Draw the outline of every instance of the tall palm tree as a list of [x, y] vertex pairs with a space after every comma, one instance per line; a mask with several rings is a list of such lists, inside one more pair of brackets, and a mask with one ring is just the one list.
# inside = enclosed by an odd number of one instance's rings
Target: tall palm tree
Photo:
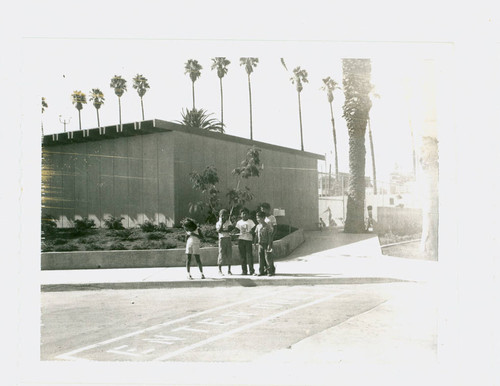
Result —
[[330, 108], [332, 128], [333, 132], [334, 149], [335, 171], [336, 181], [338, 181], [339, 175], [338, 165], [337, 142], [336, 134], [335, 123], [332, 104], [334, 99], [333, 93], [336, 89], [340, 89], [337, 82], [328, 76], [327, 78], [322, 79], [323, 83], [321, 89], [327, 93], [327, 97]]
[[121, 107], [121, 98], [125, 91], [127, 91], [126, 80], [124, 79], [120, 76], [115, 75], [111, 80], [110, 87], [114, 89], [114, 91], [118, 98], [119, 104], [119, 119], [120, 127], [122, 126]]
[[144, 116], [143, 97], [148, 89], [150, 88], [148, 81], [143, 75], [137, 74], [135, 78], [133, 78], [134, 83], [133, 86], [137, 91], [141, 101], [142, 119], [143, 120], [145, 119]]
[[[48, 109], [48, 105], [44, 96], [43, 98], [42, 96], [41, 101], [41, 114], [43, 115], [44, 112], [47, 107]], [[43, 120], [42, 118], [41, 125], [42, 136], [44, 135], [43, 128]]]
[[[370, 114], [368, 117], [368, 130], [370, 146], [372, 162], [373, 184], [373, 189], [374, 195], [377, 195], [377, 186], [376, 167], [374, 151], [374, 145], [372, 132], [371, 127], [371, 123]], [[371, 93], [370, 91], [370, 97], [373, 102], [373, 98], [379, 99], [380, 95], [372, 91]]]
[[99, 110], [100, 108], [104, 103], [105, 98], [101, 90], [97, 88], [95, 88], [91, 90], [91, 94], [89, 100], [93, 102], [93, 106], [95, 107], [97, 115], [97, 120], [98, 126], [100, 129], [100, 123]]
[[307, 78], [308, 74], [306, 70], [300, 68], [300, 66], [293, 69], [293, 75], [290, 79], [292, 83], [296, 85], [296, 90], [298, 94], [299, 119], [300, 127], [301, 150], [304, 151], [303, 138], [302, 118], [301, 113], [301, 102], [300, 95], [303, 88], [303, 84], [308, 82]]
[[191, 59], [189, 59], [185, 64], [185, 74], [189, 74], [189, 76], [192, 82], [192, 91], [193, 105], [193, 109], [195, 109], [195, 99], [194, 84], [197, 79], [201, 76], [201, 73], [202, 67], [197, 60]]
[[79, 129], [82, 130], [81, 123], [81, 111], [83, 107], [84, 106], [82, 105], [87, 103], [86, 96], [83, 92], [79, 91], [74, 91], [72, 95], [72, 102], [75, 106], [78, 111], [79, 115]]
[[228, 71], [227, 67], [230, 63], [230, 61], [225, 57], [214, 57], [216, 58], [212, 58], [212, 64], [211, 68], [212, 70], [216, 69], [217, 70], [217, 74], [219, 78], [220, 84], [221, 106], [221, 122], [223, 126], [223, 93], [222, 78], [226, 75]]
[[342, 59], [343, 75], [343, 88], [345, 96], [345, 102], [343, 106], [343, 115], [347, 124], [349, 139], [349, 161], [350, 177], [349, 181], [346, 219], [344, 231], [350, 233], [361, 233], [365, 231], [364, 216], [365, 194], [365, 168], [366, 158], [365, 140], [367, 123], [371, 106], [371, 101], [369, 96], [372, 86], [370, 81], [371, 73], [371, 63], [370, 59]]
[[245, 69], [247, 73], [248, 81], [249, 93], [250, 115], [250, 139], [253, 140], [252, 114], [252, 106], [251, 89], [251, 85], [250, 76], [253, 71], [253, 70], [257, 65], [259, 61], [259, 59], [254, 57], [241, 57], [240, 60], [240, 66], [245, 66]]

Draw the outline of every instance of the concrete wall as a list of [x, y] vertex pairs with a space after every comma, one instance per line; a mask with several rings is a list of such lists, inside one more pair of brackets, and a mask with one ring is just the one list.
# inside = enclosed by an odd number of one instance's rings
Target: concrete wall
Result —
[[406, 234], [417, 233], [422, 230], [422, 210], [413, 208], [382, 207], [377, 207], [377, 220], [375, 228], [376, 232], [381, 233], [389, 232], [390, 231], [396, 234]]
[[110, 216], [124, 217], [123, 223], [124, 227], [133, 227], [149, 219], [173, 225], [174, 212], [173, 159], [173, 143], [169, 139], [167, 132], [160, 136], [152, 134], [50, 146], [43, 148], [42, 210], [44, 215], [49, 214], [55, 216], [60, 227], [70, 227], [74, 219], [88, 217], [94, 220], [97, 226], [104, 226], [104, 220]]
[[[318, 209], [318, 194], [317, 159], [306, 156], [261, 147], [260, 159], [264, 167], [259, 177], [252, 177], [241, 182], [240, 188], [247, 186], [255, 196], [253, 200], [245, 205], [253, 211], [260, 202], [269, 202], [272, 207], [285, 209], [285, 216], [277, 218], [279, 223], [288, 224], [306, 229], [313, 229], [318, 221], [317, 217]], [[232, 141], [200, 136], [194, 136], [184, 132], [175, 132], [175, 166], [176, 206], [176, 220], [188, 215], [189, 202], [197, 201], [201, 196], [194, 191], [188, 176], [191, 171], [202, 172], [208, 164], [216, 167], [220, 181], [218, 185], [223, 206], [230, 209], [226, 196], [228, 189], [237, 187], [237, 178], [232, 175], [232, 170], [240, 165], [251, 145]]]

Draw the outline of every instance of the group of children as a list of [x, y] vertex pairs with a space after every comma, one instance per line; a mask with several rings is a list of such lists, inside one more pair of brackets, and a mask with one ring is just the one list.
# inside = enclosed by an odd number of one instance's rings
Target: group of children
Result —
[[[250, 218], [248, 209], [244, 208], [240, 210], [240, 219], [234, 225], [229, 217], [229, 212], [225, 209], [220, 210], [216, 229], [218, 233], [218, 264], [219, 274], [223, 277], [222, 266], [227, 265], [227, 274], [232, 275], [231, 269], [232, 253], [232, 235], [239, 232], [238, 241], [238, 247], [243, 275], [249, 275], [261, 276], [265, 275], [272, 276], [276, 273], [273, 258], [273, 241], [276, 234], [277, 226], [276, 218], [271, 213], [271, 206], [267, 203], [262, 203], [256, 215], [257, 224]], [[199, 268], [202, 280], [204, 279], [203, 268], [200, 257], [200, 242], [204, 237], [194, 220], [188, 218], [183, 221], [182, 225], [188, 236], [186, 243], [186, 266], [188, 278], [192, 279], [190, 272], [191, 259], [193, 255]], [[258, 273], [255, 272], [253, 258], [253, 245], [256, 245], [259, 267]]]

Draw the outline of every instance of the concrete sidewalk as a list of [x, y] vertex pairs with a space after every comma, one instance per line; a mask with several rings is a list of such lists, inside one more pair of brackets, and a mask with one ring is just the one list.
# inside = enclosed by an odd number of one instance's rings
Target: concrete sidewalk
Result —
[[305, 233], [306, 241], [287, 257], [276, 262], [276, 277], [241, 276], [241, 266], [232, 266], [233, 276], [226, 275], [227, 267], [224, 267], [224, 276], [218, 276], [217, 267], [212, 266], [204, 267], [205, 280], [201, 280], [197, 265], [191, 267], [192, 280], [188, 279], [185, 267], [177, 267], [70, 270], [48, 270], [40, 272], [40, 283], [42, 291], [57, 291], [103, 289], [177, 288], [183, 287], [228, 286], [287, 285], [341, 284], [401, 281], [428, 281], [433, 279], [437, 270], [437, 262], [419, 261], [382, 255], [377, 236], [370, 234], [350, 234], [334, 231], [313, 231]]

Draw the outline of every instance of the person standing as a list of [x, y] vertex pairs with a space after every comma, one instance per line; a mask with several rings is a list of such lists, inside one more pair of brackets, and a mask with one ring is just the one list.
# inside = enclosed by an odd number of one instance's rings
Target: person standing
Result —
[[266, 271], [268, 276], [273, 276], [275, 273], [275, 269], [272, 252], [273, 242], [273, 230], [270, 224], [266, 222], [266, 214], [260, 210], [257, 214], [257, 218], [258, 224], [256, 228], [255, 235], [258, 250], [259, 262], [259, 272], [256, 276], [262, 276], [266, 274]]
[[252, 243], [253, 237], [252, 233], [253, 229], [256, 225], [249, 217], [249, 212], [247, 208], [240, 209], [240, 215], [241, 219], [236, 223], [236, 227], [240, 233], [238, 240], [238, 249], [239, 251], [242, 269], [242, 274], [247, 276], [248, 272], [252, 275], [255, 273], [254, 268], [253, 262]]
[[228, 265], [228, 275], [232, 275], [231, 269], [232, 251], [231, 233], [230, 232], [235, 228], [229, 219], [229, 212], [225, 209], [221, 209], [219, 213], [219, 219], [216, 225], [216, 229], [218, 233], [219, 239], [219, 247], [218, 262], [219, 274], [223, 276], [222, 267], [223, 263]]
[[265, 213], [265, 222], [271, 225], [273, 233], [273, 237], [275, 237], [277, 232], [277, 221], [274, 215], [271, 214], [271, 207], [269, 203], [265, 202], [260, 205], [260, 207], [261, 211]]
[[201, 279], [206, 279], [203, 273], [203, 269], [200, 257], [200, 249], [201, 239], [203, 239], [203, 235], [201, 231], [198, 227], [194, 220], [187, 218], [181, 221], [181, 223], [188, 236], [186, 243], [186, 266], [188, 279], [193, 279], [190, 273], [190, 265], [193, 254], [194, 256], [200, 271]]

